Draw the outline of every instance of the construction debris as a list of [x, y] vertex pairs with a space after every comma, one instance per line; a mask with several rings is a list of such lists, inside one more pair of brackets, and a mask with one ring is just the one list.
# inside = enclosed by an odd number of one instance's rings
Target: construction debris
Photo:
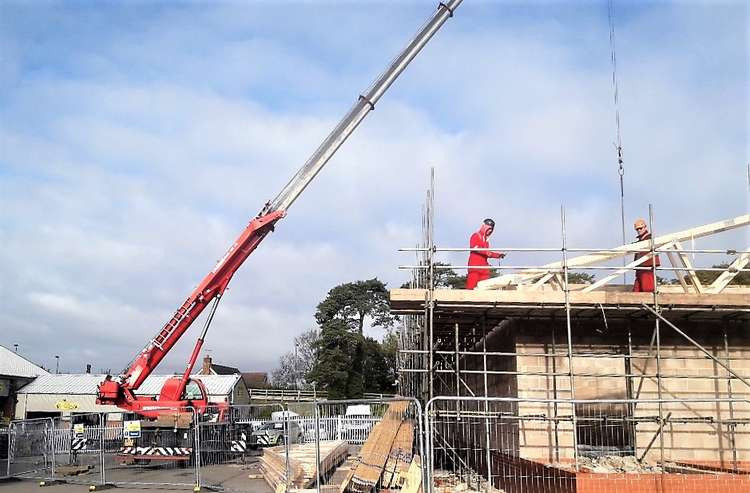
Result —
[[[624, 473], [662, 473], [662, 468], [658, 465], [646, 460], [639, 462], [635, 457], [630, 456], [603, 455], [605, 456], [593, 457], [579, 456], [578, 461], [579, 472], [611, 474]], [[574, 464], [570, 463], [552, 464], [556, 467], [567, 470], [574, 471]]]

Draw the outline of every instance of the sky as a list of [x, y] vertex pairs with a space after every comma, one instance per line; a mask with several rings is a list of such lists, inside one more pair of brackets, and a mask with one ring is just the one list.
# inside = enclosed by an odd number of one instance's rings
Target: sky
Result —
[[[82, 372], [86, 364], [118, 373], [169, 318], [267, 200], [272, 199], [435, 9], [435, 1], [261, 2], [57, 1], [0, 2], [0, 297], [0, 343], [51, 369], [59, 354], [61, 371]], [[493, 217], [498, 225], [491, 244], [498, 247], [560, 247], [563, 206], [568, 247], [601, 248], [622, 244], [607, 1], [465, 1], [287, 213], [277, 228], [234, 276], [204, 343], [216, 362], [249, 371], [271, 371], [299, 333], [314, 327], [314, 308], [336, 284], [377, 277], [396, 288], [410, 276], [396, 266], [414, 263], [413, 255], [396, 252], [421, 240], [421, 207], [432, 166], [435, 170], [435, 235], [438, 246], [463, 248], [483, 217]], [[748, 213], [750, 8], [746, 2], [614, 2], [614, 8], [627, 237], [632, 240], [631, 221], [653, 209], [655, 233], [675, 231]], [[182, 370], [200, 329], [197, 322], [158, 368], [158, 374]], [[726, 234], [696, 246], [747, 249], [750, 239], [746, 231]], [[512, 265], [540, 264], [556, 258], [511, 253], [505, 262]], [[441, 256], [443, 261], [464, 265], [463, 253]], [[383, 330], [369, 328], [368, 333], [379, 338]]]

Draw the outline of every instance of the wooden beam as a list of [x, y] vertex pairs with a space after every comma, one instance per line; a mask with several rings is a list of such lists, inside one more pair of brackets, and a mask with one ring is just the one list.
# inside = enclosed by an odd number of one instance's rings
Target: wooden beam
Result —
[[[681, 270], [676, 270], [675, 274], [681, 286], [686, 293], [691, 291], [684, 279], [683, 273], [687, 271]], [[677, 255], [672, 252], [667, 252], [667, 256], [673, 268], [678, 269], [685, 267], [679, 262]]]
[[707, 292], [716, 294], [721, 292], [744, 267], [750, 263], [750, 253], [744, 253], [731, 263], [727, 268], [709, 287]]
[[[666, 244], [694, 238], [698, 238], [744, 226], [750, 224], [750, 213], [724, 220], [653, 238], [654, 248], [661, 248]], [[609, 250], [596, 252], [589, 254], [567, 259], [568, 268], [582, 267], [621, 257], [630, 253], [634, 250], [648, 252], [651, 247], [651, 240], [643, 240], [636, 242], [622, 245]], [[511, 284], [518, 284], [531, 279], [536, 279], [552, 270], [562, 270], [563, 264], [559, 261], [543, 265], [538, 269], [527, 269], [515, 274], [508, 274], [478, 282], [477, 288], [487, 290], [500, 289]]]
[[683, 265], [686, 269], [689, 276], [696, 292], [703, 293], [704, 291], [702, 284], [689, 258], [682, 250], [683, 250], [681, 243], [678, 241], [674, 243], [675, 250], [679, 251], [678, 252], [678, 256]]
[[589, 292], [594, 290], [606, 284], [611, 280], [619, 276], [633, 268], [640, 265], [651, 258], [653, 256], [649, 253], [630, 263], [626, 265], [622, 268], [617, 270], [612, 274], [601, 279], [581, 290], [583, 292]]

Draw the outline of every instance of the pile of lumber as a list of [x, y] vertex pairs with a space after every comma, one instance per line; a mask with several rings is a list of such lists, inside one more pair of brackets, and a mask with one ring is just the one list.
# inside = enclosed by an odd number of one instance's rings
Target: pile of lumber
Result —
[[[371, 491], [379, 484], [382, 489], [395, 488], [402, 488], [405, 483], [408, 471], [415, 461], [419, 470], [419, 464], [418, 457], [414, 457], [413, 451], [414, 433], [414, 423], [404, 416], [410, 403], [404, 401], [391, 403], [382, 420], [371, 431], [360, 452], [357, 465], [353, 472], [351, 480], [347, 486], [348, 490], [359, 493], [366, 493]], [[420, 479], [422, 474], [417, 474]]]
[[[289, 446], [289, 463], [290, 475], [289, 490], [310, 488], [314, 484], [317, 475], [315, 442], [306, 444], [293, 444]], [[286, 463], [285, 450], [284, 446], [265, 448], [260, 459], [260, 469], [265, 480], [274, 491], [286, 485], [285, 479]], [[325, 476], [346, 460], [348, 453], [348, 443], [344, 441], [330, 441], [328, 442], [320, 442], [320, 470], [321, 476]]]

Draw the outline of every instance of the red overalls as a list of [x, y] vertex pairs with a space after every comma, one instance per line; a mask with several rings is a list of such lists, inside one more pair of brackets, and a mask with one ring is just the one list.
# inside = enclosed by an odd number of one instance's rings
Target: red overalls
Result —
[[[653, 270], [636, 270], [635, 281], [633, 287], [633, 292], [653, 292], [655, 289], [655, 282]], [[658, 255], [656, 255], [652, 258], [650, 258], [636, 267], [646, 267], [650, 268], [654, 266], [654, 262], [657, 267], [660, 266], [660, 260]], [[637, 252], [634, 257], [634, 261], [648, 254], [648, 252]], [[647, 233], [644, 237], [638, 239], [640, 241], [651, 239], [651, 234]]]
[[[488, 258], [500, 258], [501, 254], [497, 252], [487, 251], [472, 251], [469, 256], [468, 263], [469, 266], [489, 266]], [[487, 279], [491, 276], [489, 269], [475, 269], [469, 268], [467, 276], [466, 289], [474, 289], [479, 281]], [[490, 227], [483, 224], [479, 231], [473, 233], [470, 239], [470, 248], [489, 248], [489, 243], [486, 237], [486, 232]]]

